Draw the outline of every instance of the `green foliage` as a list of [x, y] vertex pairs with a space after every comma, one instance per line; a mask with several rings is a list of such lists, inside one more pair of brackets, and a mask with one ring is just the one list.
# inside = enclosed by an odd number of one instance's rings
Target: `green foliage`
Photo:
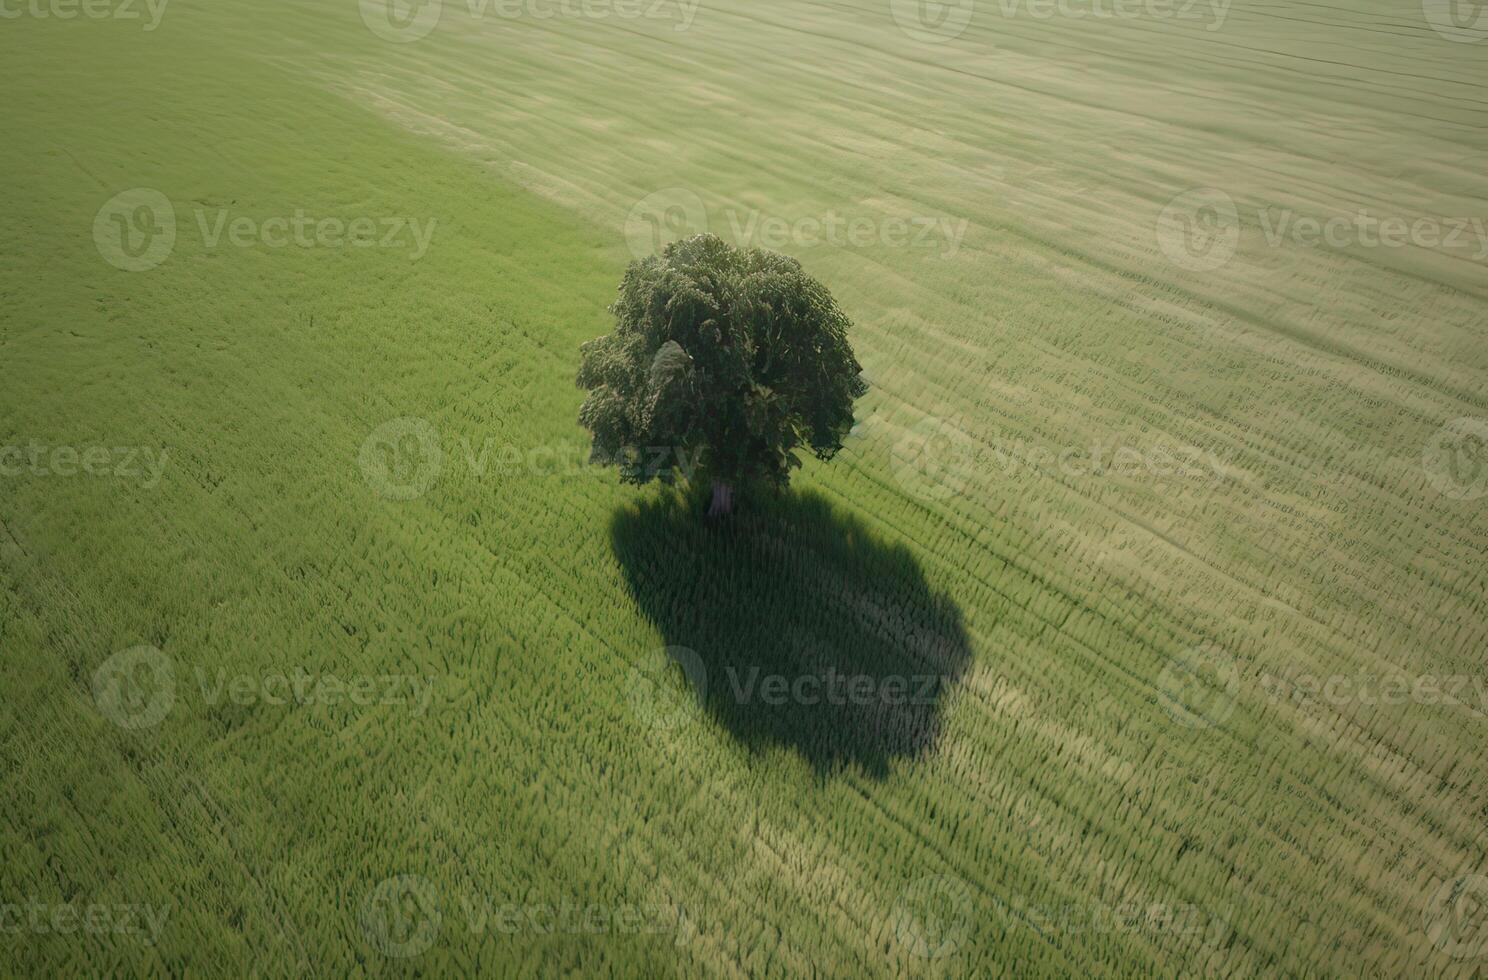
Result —
[[616, 330], [585, 345], [577, 384], [591, 393], [580, 410], [580, 421], [593, 435], [591, 462], [619, 465], [622, 481], [636, 483], [699, 476], [730, 484], [756, 480], [784, 486], [801, 462], [796, 450], [804, 445], [820, 459], [831, 459], [853, 425], [853, 402], [867, 390], [846, 334], [850, 323], [825, 286], [807, 274], [795, 259], [760, 249], [736, 249], [713, 235], [699, 235], [668, 245], [662, 253], [630, 264], [613, 307]]

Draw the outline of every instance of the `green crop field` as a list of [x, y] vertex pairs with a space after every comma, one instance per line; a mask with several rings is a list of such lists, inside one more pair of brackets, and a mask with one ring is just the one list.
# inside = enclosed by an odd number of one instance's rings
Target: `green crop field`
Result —
[[[0, 971], [6, 975], [561, 974], [649, 976], [1472, 976], [1488, 969], [1488, 9], [1462, 0], [960, 0], [151, 0], [0, 0], [0, 235]], [[697, 231], [793, 255], [837, 297], [870, 388], [841, 455], [707, 523], [691, 497], [585, 465], [578, 346], [602, 333], [627, 262]]]

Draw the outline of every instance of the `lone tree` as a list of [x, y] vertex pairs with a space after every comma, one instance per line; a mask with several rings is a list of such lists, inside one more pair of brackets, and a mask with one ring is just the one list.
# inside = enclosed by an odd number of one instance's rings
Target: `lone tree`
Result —
[[845, 332], [850, 325], [825, 286], [806, 274], [795, 259], [756, 248], [738, 249], [707, 233], [674, 242], [658, 255], [630, 263], [613, 307], [615, 331], [583, 345], [577, 383], [589, 392], [578, 421], [593, 434], [590, 462], [618, 466], [622, 482], [711, 481], [710, 517], [730, 514], [736, 489], [754, 481], [784, 487], [801, 460], [795, 451], [803, 445], [824, 461], [835, 455], [853, 424], [853, 402], [867, 390]]

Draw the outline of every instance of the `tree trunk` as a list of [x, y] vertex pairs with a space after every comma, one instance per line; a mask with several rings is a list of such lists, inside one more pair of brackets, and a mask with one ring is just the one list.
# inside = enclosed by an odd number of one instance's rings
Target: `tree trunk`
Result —
[[707, 512], [707, 516], [712, 519], [727, 517], [733, 512], [733, 489], [729, 484], [715, 480], [712, 484], [712, 497]]

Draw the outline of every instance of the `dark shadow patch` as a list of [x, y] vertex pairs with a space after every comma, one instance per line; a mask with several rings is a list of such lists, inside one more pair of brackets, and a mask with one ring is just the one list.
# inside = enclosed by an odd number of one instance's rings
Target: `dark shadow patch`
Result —
[[695, 664], [681, 664], [706, 708], [740, 741], [756, 750], [772, 745], [793, 747], [822, 775], [853, 765], [879, 779], [887, 774], [891, 760], [915, 758], [934, 748], [940, 734], [943, 701], [969, 664], [970, 652], [959, 609], [946, 597], [932, 592], [915, 557], [904, 546], [886, 543], [855, 518], [837, 512], [821, 497], [808, 493], [753, 498], [748, 508], [717, 524], [705, 523], [698, 501], [672, 494], [617, 512], [610, 525], [612, 545], [633, 598], [670, 645], [695, 652]]

